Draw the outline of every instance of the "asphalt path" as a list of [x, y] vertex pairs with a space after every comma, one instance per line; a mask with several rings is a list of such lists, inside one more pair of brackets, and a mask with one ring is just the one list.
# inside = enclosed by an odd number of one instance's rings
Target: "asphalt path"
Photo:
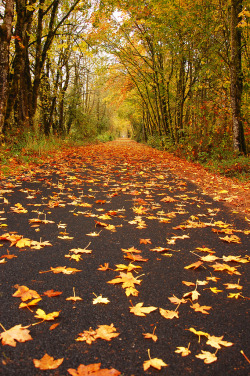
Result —
[[[0, 343], [0, 375], [68, 375], [68, 368], [76, 369], [81, 364], [101, 363], [101, 368], [116, 369], [124, 376], [157, 375], [232, 375], [247, 376], [250, 370], [249, 363], [242, 353], [250, 359], [249, 322], [249, 258], [248, 254], [249, 236], [248, 222], [241, 216], [205, 194], [199, 187], [170, 170], [167, 159], [157, 159], [152, 149], [128, 141], [120, 141], [107, 144], [75, 149], [66, 156], [62, 154], [61, 160], [50, 160], [37, 168], [0, 181], [0, 334], [17, 325], [27, 326], [32, 340], [17, 342], [15, 346]], [[80, 333], [112, 323], [119, 335], [109, 341], [99, 338], [89, 344], [84, 341], [76, 341]], [[38, 293], [42, 299], [35, 306], [20, 309], [21, 297], [13, 296], [20, 285]], [[109, 283], [127, 270], [116, 270], [119, 264], [130, 265], [141, 266], [131, 271], [136, 282], [131, 291], [120, 283]], [[53, 370], [41, 370], [35, 367], [32, 359], [41, 359], [45, 354], [64, 360], [60, 366]], [[159, 358], [168, 365], [158, 370], [152, 367], [145, 371], [142, 364], [149, 359]], [[129, 311], [139, 303], [146, 307], [157, 307], [151, 312], [139, 317]], [[47, 313], [60, 312], [53, 320], [44, 320], [35, 317], [38, 308]], [[196, 356], [206, 351], [216, 356], [217, 360], [208, 364]], [[207, 343], [213, 336], [227, 342], [214, 347]], [[100, 295], [110, 300], [108, 304], [93, 304], [93, 300]], [[160, 311], [175, 311], [173, 318], [164, 318]], [[205, 313], [195, 311], [196, 303], [208, 307]], [[151, 339], [144, 338], [143, 333], [154, 333], [158, 338], [156, 342]], [[50, 290], [59, 291], [60, 295], [49, 297], [43, 293]], [[176, 352], [178, 347], [188, 348], [188, 356]], [[183, 301], [180, 305], [170, 301], [174, 296]], [[191, 328], [206, 333], [199, 337]], [[107, 270], [97, 270], [105, 263], [109, 265]], [[83, 300], [65, 300], [73, 296], [79, 297]], [[63, 267], [60, 273], [53, 273], [57, 267]], [[136, 260], [140, 255], [145, 261]], [[230, 289], [228, 284], [238, 285]]]

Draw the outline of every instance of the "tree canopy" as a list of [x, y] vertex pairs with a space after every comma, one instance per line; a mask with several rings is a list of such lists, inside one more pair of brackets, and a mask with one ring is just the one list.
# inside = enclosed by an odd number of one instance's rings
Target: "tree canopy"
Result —
[[130, 0], [121, 1], [113, 0], [92, 1], [82, 0], [10, 0], [2, 3], [0, 10], [0, 54], [2, 62], [0, 66], [0, 134], [4, 137], [17, 137], [26, 132], [37, 132], [48, 136], [53, 132], [61, 137], [88, 138], [107, 131], [122, 135], [132, 135], [135, 139], [166, 148], [172, 145], [188, 149], [193, 156], [209, 154], [213, 148], [223, 145], [236, 151], [246, 153], [249, 140], [249, 95], [250, 75], [249, 24], [250, 10], [245, 0], [148, 0], [137, 2]]

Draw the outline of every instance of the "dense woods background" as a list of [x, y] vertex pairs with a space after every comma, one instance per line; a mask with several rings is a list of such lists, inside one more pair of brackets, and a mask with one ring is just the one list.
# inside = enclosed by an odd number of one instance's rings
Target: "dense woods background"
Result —
[[148, 0], [136, 2], [132, 0], [121, 1], [117, 0], [90, 1], [84, 0], [1, 0], [0, 5], [0, 136], [3, 142], [10, 142], [23, 145], [53, 136], [79, 141], [97, 138], [102, 141], [118, 136], [133, 136], [136, 140], [147, 142], [153, 146], [183, 153], [191, 159], [207, 160], [211, 158], [221, 159], [234, 153], [246, 154], [249, 150], [250, 128], [250, 104], [249, 91], [250, 81], [249, 4], [244, 0]]

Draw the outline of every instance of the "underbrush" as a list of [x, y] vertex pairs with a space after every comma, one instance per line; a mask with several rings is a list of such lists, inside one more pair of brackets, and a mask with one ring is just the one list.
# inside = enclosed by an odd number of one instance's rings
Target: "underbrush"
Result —
[[225, 137], [220, 144], [212, 146], [211, 144], [204, 145], [206, 144], [192, 140], [185, 140], [185, 142], [181, 141], [175, 146], [167, 136], [161, 137], [157, 135], [148, 137], [147, 144], [152, 147], [161, 150], [165, 150], [179, 157], [192, 162], [198, 162], [211, 172], [215, 173], [219, 173], [224, 176], [231, 178], [236, 178], [242, 181], [246, 181], [250, 179], [250, 164], [249, 155], [240, 155], [234, 152], [229, 145], [231, 145], [231, 141]]

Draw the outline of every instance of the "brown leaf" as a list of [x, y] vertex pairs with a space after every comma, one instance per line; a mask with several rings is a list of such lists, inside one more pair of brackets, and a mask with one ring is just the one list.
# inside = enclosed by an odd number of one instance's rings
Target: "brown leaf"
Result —
[[33, 359], [34, 366], [42, 370], [56, 369], [57, 368], [61, 365], [64, 359], [65, 358], [55, 359], [47, 354], [45, 354], [40, 360], [37, 359]]

